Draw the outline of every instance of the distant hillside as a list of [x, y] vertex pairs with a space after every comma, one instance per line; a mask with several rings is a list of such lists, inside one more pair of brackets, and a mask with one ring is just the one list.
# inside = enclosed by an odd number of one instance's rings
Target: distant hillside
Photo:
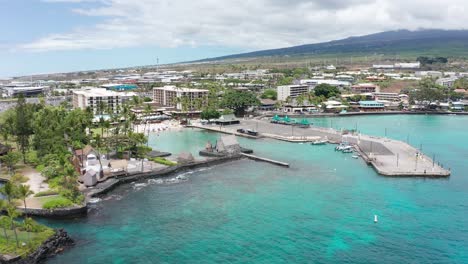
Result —
[[468, 30], [421, 30], [415, 31], [400, 30], [396, 31], [391, 31], [356, 37], [350, 37], [345, 39], [321, 43], [304, 45], [291, 47], [251, 52], [202, 60], [206, 61], [247, 58], [275, 56], [292, 56], [315, 55], [337, 55], [341, 54], [346, 55], [354, 54], [359, 55], [376, 54], [402, 54], [418, 56], [423, 55], [468, 57]]

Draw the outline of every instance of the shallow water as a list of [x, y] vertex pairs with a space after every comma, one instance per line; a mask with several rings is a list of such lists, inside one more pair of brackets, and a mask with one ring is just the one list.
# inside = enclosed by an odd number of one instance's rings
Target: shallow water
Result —
[[[368, 116], [357, 117], [312, 119], [316, 125], [327, 126], [332, 122], [334, 128], [353, 128], [357, 125], [359, 131], [374, 135], [385, 135], [385, 127], [389, 137], [408, 141], [417, 147], [421, 144], [426, 154], [436, 153], [436, 159], [453, 170], [450, 179], [396, 178], [381, 177], [359, 160], [354, 159], [349, 155], [335, 152], [332, 145], [315, 146], [274, 141], [239, 139], [243, 145], [254, 149], [256, 154], [291, 163], [290, 170], [268, 164], [243, 160], [195, 171], [169, 181], [148, 180], [135, 184], [120, 187], [107, 198], [96, 204], [87, 218], [67, 221], [42, 220], [54, 226], [66, 228], [77, 241], [77, 246], [49, 261], [52, 263], [299, 263], [468, 263], [468, 138], [468, 117], [446, 116]], [[175, 153], [190, 151], [194, 154], [210, 140], [214, 141], [219, 135], [195, 130], [152, 136], [151, 146]], [[374, 214], [379, 215], [379, 223], [373, 223]]]

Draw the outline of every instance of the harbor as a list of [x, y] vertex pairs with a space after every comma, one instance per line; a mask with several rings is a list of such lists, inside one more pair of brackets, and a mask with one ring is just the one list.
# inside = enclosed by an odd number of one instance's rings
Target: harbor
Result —
[[196, 127], [212, 131], [237, 135], [237, 129], [251, 129], [257, 132], [259, 138], [268, 138], [296, 143], [313, 142], [325, 139], [330, 143], [338, 144], [344, 142], [354, 147], [357, 153], [381, 175], [386, 176], [411, 177], [446, 177], [450, 176], [450, 170], [443, 167], [426, 155], [420, 150], [405, 142], [382, 137], [371, 136], [355, 132], [353, 133], [340, 131], [335, 129], [311, 126], [305, 128], [296, 126], [271, 123], [268, 119], [247, 119], [238, 124], [225, 127], [205, 125], [196, 125]]

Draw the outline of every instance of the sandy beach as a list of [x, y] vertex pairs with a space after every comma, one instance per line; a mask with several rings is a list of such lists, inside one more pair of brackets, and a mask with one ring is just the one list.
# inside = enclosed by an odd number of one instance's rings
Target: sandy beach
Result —
[[137, 125], [134, 126], [134, 132], [139, 133], [144, 133], [146, 134], [151, 133], [155, 133], [163, 131], [178, 131], [184, 128], [183, 127], [177, 120], [168, 120], [160, 123], [141, 124]]

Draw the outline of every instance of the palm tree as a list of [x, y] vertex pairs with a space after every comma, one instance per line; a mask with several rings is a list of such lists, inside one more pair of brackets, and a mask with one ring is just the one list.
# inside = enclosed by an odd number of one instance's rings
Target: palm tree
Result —
[[35, 193], [31, 190], [29, 185], [19, 185], [17, 188], [17, 190], [18, 198], [22, 200], [24, 205], [24, 210], [25, 216], [27, 219], [27, 213], [26, 198], [31, 195]]
[[12, 229], [15, 235], [17, 249], [19, 246], [19, 242], [14, 219], [21, 215], [20, 214], [12, 204], [8, 204], [6, 208], [7, 212], [7, 214], [11, 229]]
[[[3, 231], [7, 244], [8, 246], [9, 238], [7, 234], [6, 230], [9, 226], [9, 221], [7, 216], [1, 216], [0, 219], [0, 227], [2, 227]], [[4, 211], [3, 210], [7, 207], [7, 202], [4, 200], [0, 200], [0, 210]]]
[[15, 185], [9, 181], [5, 183], [3, 187], [0, 188], [0, 193], [2, 193], [7, 199], [10, 204], [13, 198], [15, 198], [16, 190]]
[[3, 216], [0, 217], [0, 225], [3, 230], [4, 236], [6, 240], [7, 246], [9, 243], [9, 237], [6, 231], [8, 229], [10, 225], [8, 216], [3, 215]]
[[24, 227], [27, 232], [27, 233], [29, 244], [31, 240], [30, 239], [30, 232], [32, 232], [35, 224], [34, 225], [34, 220], [31, 218], [25, 217], [24, 222]]

